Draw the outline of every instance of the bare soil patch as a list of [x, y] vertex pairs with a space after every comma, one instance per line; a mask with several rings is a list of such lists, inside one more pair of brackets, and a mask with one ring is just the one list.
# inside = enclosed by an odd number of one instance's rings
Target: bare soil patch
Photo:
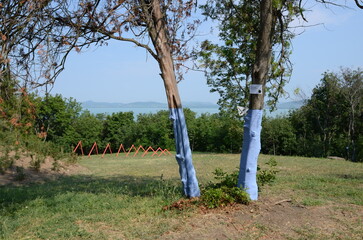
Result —
[[263, 198], [248, 205], [237, 205], [228, 207], [221, 209], [203, 211], [199, 214], [188, 219], [176, 229], [163, 235], [160, 239], [167, 239], [171, 240], [180, 239], [283, 239], [362, 239], [363, 227], [363, 207], [356, 205], [345, 206], [335, 204], [320, 206], [302, 206], [288, 199], [271, 199]]
[[64, 162], [60, 160], [55, 161], [52, 157], [46, 157], [44, 161], [41, 164], [39, 169], [34, 169], [31, 164], [32, 158], [26, 154], [22, 154], [22, 155], [19, 159], [15, 160], [11, 167], [4, 172], [6, 173], [0, 174], [0, 186], [6, 185], [10, 185], [19, 186], [28, 184], [33, 183], [42, 183], [46, 181], [53, 180], [65, 175], [72, 175], [81, 173], [88, 172], [87, 168], [81, 166], [77, 164], [69, 164]]

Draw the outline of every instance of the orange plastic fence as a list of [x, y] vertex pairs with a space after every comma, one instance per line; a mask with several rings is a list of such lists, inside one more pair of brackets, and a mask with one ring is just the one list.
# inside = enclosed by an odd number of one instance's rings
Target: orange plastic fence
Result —
[[82, 145], [82, 141], [79, 141], [76, 147], [74, 148], [73, 153], [75, 153], [79, 147], [81, 150], [82, 156], [84, 156], [83, 148]]
[[124, 144], [121, 144], [116, 155], [116, 158], [118, 156], [121, 150], [122, 149], [125, 154], [126, 152], [126, 151], [123, 145]]
[[143, 146], [140, 145], [133, 156], [134, 158], [138, 153], [141, 148], [145, 153], [145, 148], [144, 150]]
[[112, 155], [112, 149], [111, 151], [110, 143], [108, 143], [103, 153], [102, 158], [103, 158], [107, 150], [108, 148], [109, 150], [109, 151]]
[[167, 150], [169, 149], [165, 149], [157, 156], [161, 156], [162, 154], [167, 155], [171, 155], [169, 156], [173, 155]]
[[132, 145], [129, 150], [127, 154], [126, 153], [126, 157], [129, 155], [132, 149], [135, 149], [135, 152], [137, 150], [135, 146], [133, 145]]
[[145, 153], [141, 156], [143, 157], [147, 154], [149, 150], [152, 150], [154, 152], [156, 151], [150, 146], [146, 149], [147, 150], [143, 152]]
[[158, 151], [163, 151], [159, 146], [155, 152], [154, 150], [154, 153], [150, 156], [152, 156], [156, 155]]
[[95, 151], [96, 149], [96, 153], [98, 156], [98, 147], [96, 142], [95, 141], [88, 155], [89, 158], [92, 153], [94, 149]]
[[[142, 157], [146, 156], [149, 152], [149, 151], [153, 151], [151, 156], [156, 156], [154, 155], [160, 156], [164, 154], [165, 155], [172, 155], [169, 151], [168, 149], [163, 149], [159, 146], [155, 151], [150, 145], [146, 150], [141, 144], [137, 149], [134, 144], [126, 151], [126, 150], [123, 144], [120, 144], [118, 151], [116, 156], [118, 156], [121, 151], [121, 150], [125, 153], [127, 158], [132, 151], [132, 150], [136, 150], [132, 157], [134, 157], [138, 154], [140, 150], [144, 151], [142, 155], [140, 156]], [[99, 153], [98, 146], [96, 142], [94, 142], [88, 154], [88, 158], [89, 157], [95, 152], [97, 156]], [[84, 156], [83, 146], [82, 145], [82, 141], [79, 141], [75, 148], [73, 150], [74, 154], [78, 149], [80, 149], [83, 156]], [[112, 151], [110, 143], [108, 143], [105, 148], [103, 152], [102, 157], [103, 158], [107, 151], [107, 149], [111, 155]]]

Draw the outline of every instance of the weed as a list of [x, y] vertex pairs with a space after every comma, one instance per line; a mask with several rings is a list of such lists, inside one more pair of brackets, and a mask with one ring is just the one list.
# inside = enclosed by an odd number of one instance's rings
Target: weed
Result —
[[258, 165], [257, 172], [257, 182], [259, 191], [261, 191], [262, 187], [263, 186], [267, 184], [271, 185], [276, 179], [276, 175], [278, 172], [278, 170], [276, 170], [277, 162], [275, 159], [276, 158], [271, 157], [265, 164], [270, 168], [261, 170], [261, 169]]
[[202, 195], [200, 199], [202, 205], [204, 205], [208, 208], [215, 208], [232, 204], [237, 203], [248, 204], [250, 200], [248, 194], [243, 190], [237, 187], [238, 171], [234, 171], [233, 173], [229, 174], [225, 172], [222, 169], [218, 168], [214, 170], [215, 179], [221, 181], [218, 183], [209, 183], [202, 191]]
[[17, 181], [23, 181], [26, 177], [26, 175], [24, 171], [24, 168], [19, 166], [16, 166], [16, 174], [14, 179]]
[[59, 172], [61, 167], [61, 165], [60, 165], [58, 160], [56, 159], [55, 158], [53, 164], [52, 162], [52, 166], [51, 170], [54, 171]]
[[13, 158], [10, 153], [11, 149], [8, 147], [7, 146], [4, 150], [4, 152], [1, 156], [0, 154], [0, 173], [4, 173], [6, 169], [10, 168], [13, 164], [14, 160], [14, 156]]
[[44, 163], [45, 159], [45, 156], [40, 155], [36, 154], [30, 154], [31, 160], [30, 165], [35, 171], [39, 171], [42, 163]]
[[79, 159], [77, 154], [73, 153], [70, 154], [66, 157], [65, 162], [69, 164], [73, 164], [77, 163]]

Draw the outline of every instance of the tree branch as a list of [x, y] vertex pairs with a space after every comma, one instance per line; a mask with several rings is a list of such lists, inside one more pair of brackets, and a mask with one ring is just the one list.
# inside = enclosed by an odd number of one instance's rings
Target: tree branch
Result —
[[361, 9], [363, 9], [363, 4], [361, 3], [357, 0], [355, 0], [355, 2], [358, 8], [359, 7]]

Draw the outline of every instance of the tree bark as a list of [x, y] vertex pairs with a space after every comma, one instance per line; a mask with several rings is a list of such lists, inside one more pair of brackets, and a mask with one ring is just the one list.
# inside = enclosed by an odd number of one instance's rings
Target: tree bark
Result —
[[240, 162], [240, 168], [238, 182], [238, 187], [245, 189], [252, 200], [258, 200], [257, 173], [257, 167], [258, 157], [261, 147], [261, 141], [260, 136], [262, 128], [261, 124], [262, 120], [264, 102], [265, 86], [268, 76], [271, 54], [271, 36], [273, 27], [273, 23], [272, 0], [262, 0], [260, 4], [260, 25], [257, 48], [256, 51], [256, 59], [253, 67], [252, 84], [257, 84], [262, 85], [262, 90], [261, 94], [250, 94], [250, 101], [249, 108], [246, 118], [245, 116], [244, 133], [242, 152]]
[[183, 186], [184, 194], [188, 197], [200, 197], [200, 192], [195, 170], [192, 161], [192, 157], [185, 119], [180, 98], [176, 80], [173, 61], [168, 39], [168, 35], [166, 25], [164, 21], [164, 16], [160, 7], [160, 0], [153, 0], [151, 1], [144, 1], [145, 4], [143, 8], [148, 7], [149, 16], [152, 18], [147, 22], [149, 23], [148, 28], [150, 36], [157, 54], [158, 62], [161, 72], [161, 76], [164, 82], [168, 104], [170, 111], [170, 117], [173, 122], [173, 126], [176, 146], [176, 159], [178, 163], [180, 176]]

